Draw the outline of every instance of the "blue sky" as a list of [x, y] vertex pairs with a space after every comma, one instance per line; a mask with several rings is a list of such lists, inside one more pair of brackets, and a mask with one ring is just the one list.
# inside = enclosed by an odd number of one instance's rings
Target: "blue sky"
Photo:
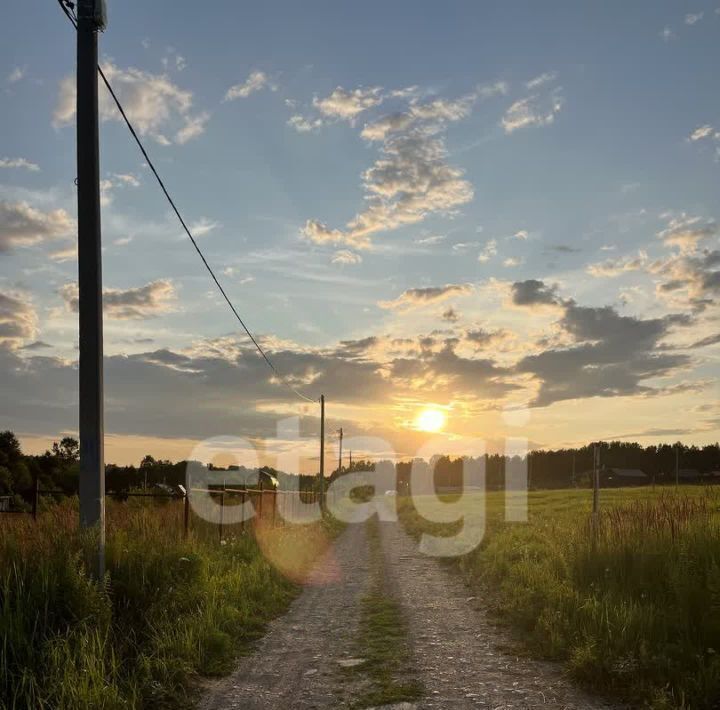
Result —
[[[446, 413], [448, 442], [480, 436], [499, 442], [507, 433], [502, 411], [527, 406], [533, 414], [526, 434], [535, 445], [554, 446], [608, 436], [716, 440], [717, 308], [717, 205], [720, 147], [720, 96], [717, 91], [720, 15], [718, 3], [316, 3], [215, 3], [208, 8], [159, 0], [109, 4], [109, 27], [100, 39], [102, 61], [181, 209], [243, 315], [299, 386], [332, 390], [338, 419], [359, 431], [378, 431], [406, 453], [419, 443], [414, 416], [430, 404]], [[102, 131], [104, 258], [109, 421], [114, 458], [131, 460], [146, 445], [180, 456], [188, 443], [228, 428], [263, 439], [274, 418], [293, 409], [286, 391], [262, 374], [177, 224], [125, 129], [104, 104]], [[77, 330], [73, 304], [74, 137], [73, 108], [74, 33], [52, 1], [14, 7], [0, 30], [0, 204], [0, 341], [8, 386], [0, 426], [16, 429], [31, 448], [77, 426], [71, 399]], [[186, 406], [200, 412], [160, 423], [162, 408]], [[576, 412], [591, 407], [595, 415], [579, 425]]]

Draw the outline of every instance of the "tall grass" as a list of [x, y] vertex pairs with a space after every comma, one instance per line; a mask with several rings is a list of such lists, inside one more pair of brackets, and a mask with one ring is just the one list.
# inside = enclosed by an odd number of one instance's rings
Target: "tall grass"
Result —
[[[604, 509], [595, 523], [591, 520], [586, 493], [570, 491], [531, 494], [529, 524], [509, 524], [502, 521], [503, 494], [491, 493], [477, 504], [487, 502], [488, 524], [485, 539], [475, 551], [453, 562], [471, 584], [481, 589], [499, 614], [522, 633], [524, 644], [537, 655], [564, 660], [570, 672], [589, 687], [629, 700], [634, 707], [711, 709], [720, 699], [720, 522], [717, 496], [688, 487], [682, 494], [641, 490], [604, 492]], [[453, 532], [450, 525], [431, 525], [419, 518], [408, 501], [403, 502], [402, 517], [410, 531]]]
[[[285, 609], [296, 588], [270, 563], [252, 535], [229, 537], [220, 545], [216, 527], [203, 528], [198, 523], [188, 541], [182, 538], [182, 505], [113, 504], [109, 505], [106, 556], [107, 575], [101, 584], [90, 579], [87, 570], [91, 542], [77, 529], [77, 505], [75, 501], [48, 508], [36, 523], [23, 516], [0, 516], [0, 529], [0, 709], [108, 709], [182, 707], [191, 702], [197, 676], [219, 674], [230, 670], [234, 656], [262, 632], [265, 622]], [[264, 537], [265, 552], [294, 545], [302, 530], [280, 528]]]

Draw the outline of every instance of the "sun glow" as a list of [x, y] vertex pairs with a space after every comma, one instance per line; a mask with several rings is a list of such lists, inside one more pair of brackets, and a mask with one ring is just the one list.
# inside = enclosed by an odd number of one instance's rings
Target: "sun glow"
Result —
[[432, 432], [438, 432], [443, 428], [446, 422], [446, 416], [445, 412], [439, 409], [428, 407], [419, 412], [415, 420], [415, 428], [421, 431]]

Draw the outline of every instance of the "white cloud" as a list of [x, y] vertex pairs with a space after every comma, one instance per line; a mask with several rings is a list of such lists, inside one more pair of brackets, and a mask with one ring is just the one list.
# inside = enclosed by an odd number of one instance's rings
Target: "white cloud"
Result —
[[603, 262], [589, 265], [586, 270], [590, 275], [598, 278], [603, 277], [610, 278], [614, 278], [626, 273], [645, 269], [648, 263], [648, 258], [647, 253], [640, 250], [636, 256], [612, 259], [608, 259]]
[[[124, 70], [111, 62], [106, 62], [102, 67], [104, 72], [121, 102], [130, 120], [141, 135], [152, 136], [160, 145], [168, 145], [170, 141], [165, 134], [169, 130], [179, 144], [202, 134], [209, 115], [205, 112], [195, 115], [191, 113], [193, 102], [193, 92], [181, 88], [170, 80], [168, 76], [155, 74], [131, 67]], [[74, 78], [70, 76], [61, 80], [59, 97], [54, 114], [54, 125], [59, 126], [70, 124], [75, 116], [76, 91]], [[101, 120], [122, 121], [121, 117], [107, 90], [101, 89], [99, 107]]]
[[555, 81], [557, 77], [557, 72], [546, 72], [532, 79], [526, 83], [526, 88], [530, 90], [536, 89], [547, 83]]
[[200, 219], [190, 225], [190, 230], [194, 237], [201, 237], [206, 235], [218, 227], [222, 225], [218, 222], [205, 217], [201, 217]]
[[507, 257], [503, 262], [503, 266], [507, 268], [511, 268], [516, 267], [522, 264], [522, 259], [515, 257]]
[[268, 86], [270, 80], [266, 73], [258, 70], [252, 71], [244, 82], [231, 86], [227, 91], [224, 100], [229, 101], [235, 100], [239, 98], [247, 98], [252, 94]]
[[407, 110], [386, 115], [364, 126], [361, 136], [367, 140], [374, 141], [385, 141], [391, 134], [403, 132], [420, 122], [428, 122], [426, 132], [430, 133], [439, 131], [445, 122], [454, 122], [467, 117], [478, 97], [477, 93], [473, 92], [458, 99], [450, 100], [440, 98], [429, 102], [419, 103], [416, 99], [412, 99]]
[[328, 96], [321, 99], [314, 97], [313, 104], [323, 115], [352, 121], [359, 113], [382, 103], [381, 87], [359, 88], [348, 92], [339, 86]]
[[175, 141], [180, 144], [184, 144], [190, 140], [199, 136], [205, 131], [205, 127], [210, 117], [208, 112], [204, 111], [194, 116], [186, 116], [184, 125], [175, 133]]
[[477, 96], [482, 100], [491, 98], [495, 96], [505, 95], [509, 92], [509, 87], [507, 83], [503, 81], [498, 81], [492, 84], [482, 85], [477, 87]]
[[414, 240], [416, 244], [421, 245], [432, 245], [440, 243], [446, 239], [446, 235], [430, 235], [432, 236], [422, 237]]
[[357, 264], [362, 262], [362, 256], [349, 250], [339, 250], [332, 256], [332, 263], [343, 264]]
[[689, 140], [694, 142], [712, 136], [714, 128], [709, 124], [705, 124], [695, 129], [689, 136]]
[[133, 187], [140, 187], [140, 181], [138, 177], [133, 174], [122, 174], [114, 173], [113, 178], [119, 182], [119, 183]]
[[478, 256], [478, 261], [482, 263], [488, 262], [491, 258], [497, 254], [497, 240], [492, 239], [487, 241], [484, 247]]
[[316, 131], [323, 126], [323, 120], [319, 118], [313, 120], [298, 114], [291, 116], [286, 123], [300, 133], [304, 133]]
[[668, 26], [667, 26], [659, 33], [661, 38], [665, 41], [669, 41], [675, 37], [673, 30]]
[[77, 243], [73, 241], [73, 243], [59, 249], [51, 251], [49, 255], [53, 261], [60, 263], [77, 260]]
[[75, 222], [65, 210], [59, 209], [45, 212], [32, 207], [27, 202], [0, 202], [0, 252], [8, 251], [15, 247], [35, 244], [45, 240], [69, 235], [75, 228]]
[[685, 19], [685, 24], [691, 26], [697, 23], [703, 18], [704, 14], [702, 11], [698, 13], [690, 13], [686, 14]]
[[[478, 99], [504, 93], [507, 85], [497, 82], [455, 99], [436, 98], [422, 103], [415, 92], [407, 92], [409, 99], [406, 109], [379, 118], [366, 124], [361, 131], [361, 136], [367, 140], [380, 143], [380, 157], [362, 175], [365, 192], [366, 207], [340, 229], [333, 228], [316, 219], [309, 219], [300, 232], [304, 237], [318, 244], [343, 244], [358, 249], [370, 248], [372, 234], [422, 222], [433, 213], [451, 215], [474, 197], [473, 185], [465, 179], [463, 169], [449, 164], [443, 135], [449, 124], [467, 117]], [[326, 115], [353, 120], [360, 112], [379, 104], [383, 98], [378, 87], [348, 91], [338, 87], [328, 98], [314, 100], [315, 106]], [[299, 117], [298, 124], [306, 130], [312, 129]]]
[[36, 172], [40, 170], [39, 166], [35, 163], [31, 162], [24, 158], [0, 158], [0, 168], [22, 168]]
[[705, 220], [700, 217], [691, 217], [685, 214], [671, 218], [666, 228], [657, 234], [667, 246], [677, 247], [681, 253], [690, 253], [696, 250], [698, 243], [702, 240], [718, 234], [718, 224], [712, 220]]
[[26, 73], [26, 67], [18, 66], [13, 68], [13, 69], [7, 77], [7, 81], [10, 83], [17, 83], [25, 77]]
[[[124, 290], [109, 288], [103, 290], [103, 307], [106, 317], [122, 320], [151, 318], [170, 311], [176, 296], [175, 288], [171, 281], [163, 279], [151, 282], [143, 286]], [[68, 309], [73, 312], [78, 312], [78, 288], [76, 283], [70, 283], [60, 288], [60, 293]]]
[[131, 187], [135, 188], [140, 186], [140, 181], [134, 174], [121, 174], [113, 173], [100, 180], [101, 204], [105, 206], [112, 204], [114, 197], [114, 189], [119, 188]]
[[501, 124], [506, 133], [509, 134], [519, 129], [530, 126], [544, 126], [552, 124], [564, 105], [564, 100], [558, 87], [548, 94], [542, 96], [536, 94], [517, 101], [510, 106], [501, 120]]
[[389, 134], [405, 130], [411, 126], [415, 119], [410, 113], [402, 112], [398, 112], [384, 116], [373, 122], [365, 125], [360, 136], [369, 141], [382, 141], [386, 139]]
[[436, 287], [413, 288], [405, 291], [398, 297], [390, 301], [381, 301], [377, 304], [382, 308], [387, 309], [412, 308], [432, 304], [457, 296], [464, 296], [472, 293], [473, 289], [472, 284], [447, 284], [447, 285]]
[[31, 303], [17, 294], [0, 292], [0, 345], [12, 348], [20, 347], [26, 341], [36, 338], [38, 327], [38, 320], [36, 312]]
[[524, 230], [519, 230], [512, 236], [515, 238], [520, 240], [525, 241], [529, 238], [529, 233], [528, 231], [523, 229]]
[[382, 146], [382, 156], [362, 175], [368, 207], [348, 222], [346, 231], [331, 229], [316, 220], [308, 220], [302, 231], [304, 236], [317, 243], [341, 243], [358, 248], [369, 248], [370, 236], [381, 231], [387, 231], [423, 221], [430, 213], [449, 212], [473, 199], [473, 186], [463, 178], [463, 171], [447, 163], [444, 143], [441, 138], [428, 136], [417, 130], [389, 138]]

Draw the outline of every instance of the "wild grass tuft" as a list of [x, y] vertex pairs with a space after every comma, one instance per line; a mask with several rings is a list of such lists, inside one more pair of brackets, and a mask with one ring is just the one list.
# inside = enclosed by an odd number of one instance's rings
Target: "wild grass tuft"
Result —
[[[602, 511], [596, 524], [591, 519], [586, 491], [531, 492], [529, 524], [503, 522], [503, 493], [478, 494], [477, 505], [487, 505], [487, 532], [480, 547], [453, 562], [471, 584], [479, 588], [502, 617], [521, 632], [524, 643], [538, 655], [564, 660], [573, 676], [598, 691], [621, 697], [638, 707], [702, 709], [720, 701], [720, 520], [717, 496], [700, 488], [687, 487], [680, 492], [642, 489], [603, 491]], [[403, 501], [402, 519], [412, 533], [427, 531], [451, 533], [451, 525], [428, 524], [417, 515], [408, 499]]]
[[[0, 528], [0, 709], [105, 710], [188, 706], [198, 677], [229, 672], [234, 657], [261, 633], [266, 622], [285, 608], [297, 589], [264, 556], [252, 535], [230, 536], [220, 546], [216, 526], [196, 526], [188, 541], [182, 538], [182, 504], [173, 503], [159, 506], [115, 503], [109, 505], [105, 581], [96, 584], [87, 574], [89, 542], [78, 530], [76, 500], [47, 508], [35, 523], [28, 517], [4, 516]], [[278, 530], [273, 544], [281, 547], [303, 533], [303, 529]]]

